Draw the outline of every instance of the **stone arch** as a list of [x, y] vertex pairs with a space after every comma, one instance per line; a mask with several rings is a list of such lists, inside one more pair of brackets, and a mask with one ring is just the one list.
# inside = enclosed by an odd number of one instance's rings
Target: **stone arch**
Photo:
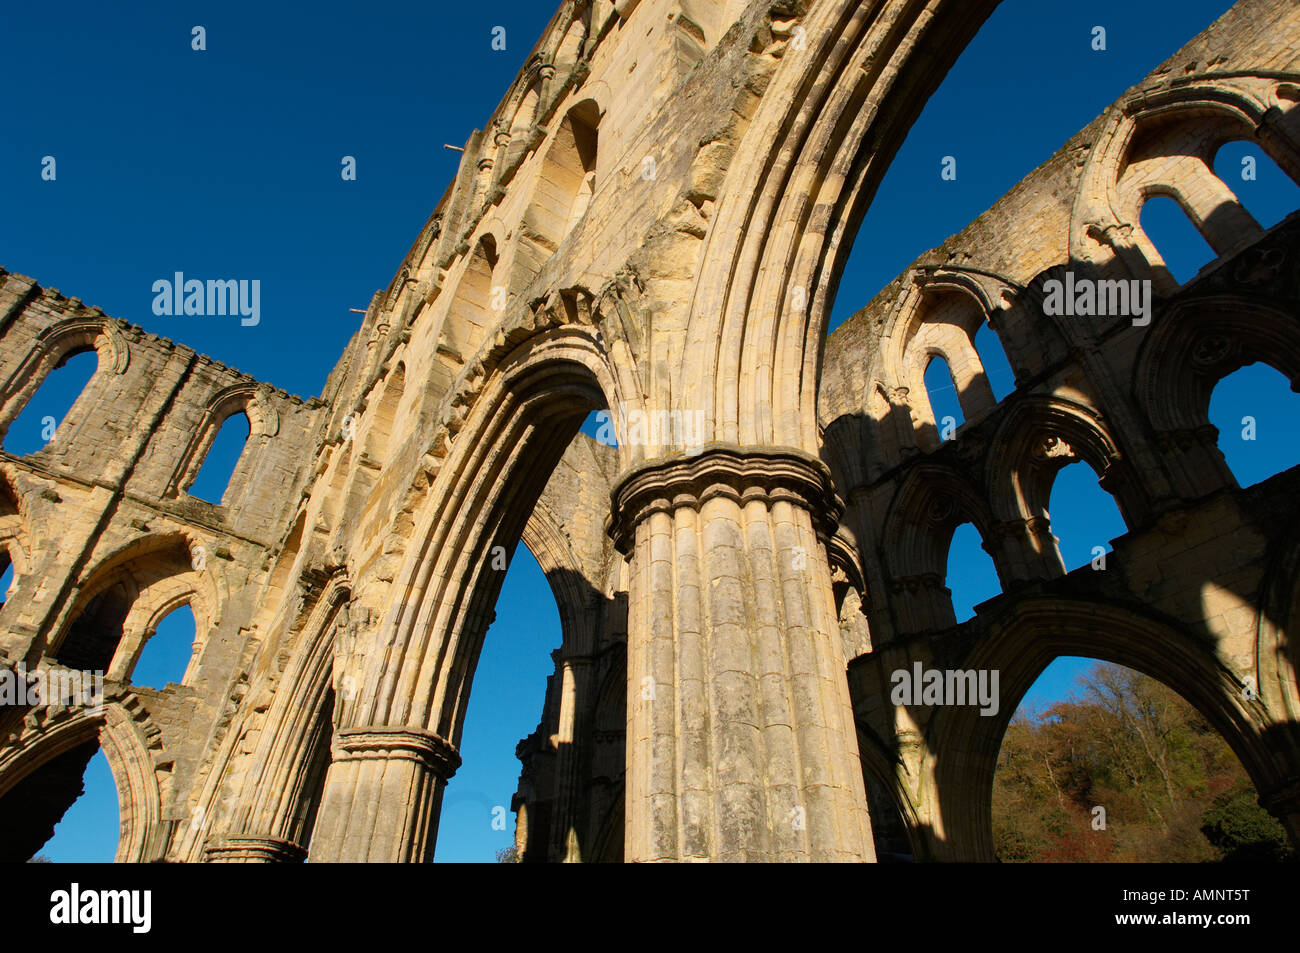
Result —
[[845, 660], [849, 661], [872, 650], [872, 643], [867, 614], [871, 606], [870, 595], [856, 547], [849, 538], [851, 534], [843, 524], [827, 544], [827, 553], [831, 567], [832, 592], [844, 648]]
[[737, 102], [736, 113], [751, 118], [714, 200], [716, 212], [703, 241], [691, 295], [690, 325], [684, 350], [718, 371], [706, 380], [688, 380], [680, 404], [703, 409], [714, 430], [713, 439], [737, 444], [791, 446], [814, 451], [817, 445], [816, 401], [825, 323], [853, 233], [889, 161], [929, 95], [997, 3], [993, 0], [917, 5], [901, 2], [876, 6], [842, 3], [813, 4], [800, 19], [807, 45], [794, 57], [783, 38], [791, 23], [762, 23], [753, 42], [771, 49], [775, 65], [758, 106]]
[[284, 591], [304, 544], [307, 508], [304, 504], [299, 509], [282, 544], [276, 547], [277, 556], [267, 580], [267, 588], [271, 602], [277, 600]]
[[278, 433], [278, 414], [267, 398], [263, 386], [249, 382], [232, 385], [219, 391], [211, 397], [181, 456], [168, 485], [166, 495], [173, 498], [188, 490], [193, 483], [222, 426], [228, 418], [238, 413], [246, 414], [249, 424], [249, 435], [229, 481], [223, 501], [227, 502], [245, 481], [249, 466], [250, 450]]
[[205, 848], [205, 859], [221, 861], [294, 861], [306, 858], [340, 704], [353, 695], [352, 681], [336, 662], [339, 630], [352, 624], [348, 607], [352, 595], [345, 575], [340, 572], [332, 577], [310, 611], [298, 645], [284, 671], [265, 718], [259, 726], [256, 747], [249, 758], [240, 798], [232, 809], [226, 832], [211, 838]]
[[10, 426], [51, 373], [77, 354], [93, 351], [97, 358], [97, 369], [69, 412], [67, 417], [79, 420], [84, 416], [85, 401], [91, 399], [98, 388], [102, 373], [111, 368], [114, 374], [124, 373], [129, 363], [129, 346], [120, 329], [109, 318], [70, 318], [50, 326], [39, 333], [31, 350], [0, 388], [0, 437], [4, 436]]
[[977, 488], [956, 471], [934, 463], [913, 467], [895, 494], [881, 533], [884, 568], [898, 608], [898, 630], [907, 634], [945, 629], [956, 623], [949, 590], [946, 585], [948, 554], [954, 531], [965, 522], [972, 522], [982, 538], [1005, 585], [1008, 577], [998, 552], [990, 546], [995, 526], [989, 506]]
[[458, 368], [476, 351], [491, 329], [500, 322], [505, 313], [504, 284], [499, 278], [500, 254], [497, 236], [487, 231], [474, 245], [473, 253], [468, 257], [454, 296], [451, 300], [439, 334], [437, 348]]
[[[19, 495], [12, 488], [5, 474], [0, 473], [0, 573], [12, 566], [14, 574], [14, 586], [18, 585], [20, 578], [29, 576], [32, 571], [31, 550], [32, 539], [24, 514], [25, 505]], [[6, 600], [6, 594], [0, 590], [0, 601]]]
[[510, 126], [511, 143], [517, 142], [522, 145], [526, 143], [535, 124], [540, 106], [540, 79], [535, 76], [524, 89], [513, 110]]
[[598, 147], [598, 128], [602, 118], [600, 108], [593, 99], [584, 99], [570, 108], [558, 126], [539, 167], [528, 207], [519, 226], [509, 284], [510, 294], [516, 294], [529, 284], [583, 215], [596, 187]]
[[561, 84], [580, 61], [590, 54], [591, 46], [589, 39], [591, 28], [591, 8], [589, 3], [574, 3], [568, 15], [568, 23], [551, 57], [551, 62], [555, 65]]
[[591, 654], [597, 633], [591, 629], [589, 617], [592, 607], [592, 587], [569, 543], [567, 535], [551, 513], [538, 506], [532, 512], [521, 535], [521, 540], [531, 553], [545, 576], [555, 598], [560, 617], [563, 649], [568, 654]]
[[1227, 741], [1262, 795], [1276, 789], [1288, 779], [1288, 766], [1277, 761], [1272, 744], [1264, 739], [1275, 719], [1259, 700], [1243, 701], [1242, 684], [1197, 638], [1151, 615], [1099, 601], [1032, 596], [999, 609], [980, 645], [964, 661], [963, 668], [999, 672], [1000, 704], [996, 715], [982, 716], [978, 707], [939, 706], [927, 729], [925, 770], [934, 787], [933, 848], [937, 860], [993, 860], [991, 802], [994, 770], [1006, 727], [1028, 689], [1054, 659], [1063, 656], [1084, 656], [1123, 665], [1161, 681], [1188, 701]]
[[[994, 324], [994, 317], [1007, 310], [1021, 290], [993, 276], [946, 268], [913, 270], [910, 284], [900, 295], [880, 344], [883, 382], [906, 393], [921, 445], [931, 449], [939, 444], [937, 427], [924, 379], [928, 364], [936, 356], [943, 358], [950, 368], [965, 421], [974, 421], [990, 411], [997, 403], [975, 343], [976, 333], [988, 322], [1002, 344], [1002, 334]], [[869, 390], [868, 403], [875, 397]]]
[[[413, 542], [389, 596], [390, 607], [372, 634], [356, 706], [348, 711], [335, 748], [320, 822], [331, 851], [344, 849], [339, 834], [355, 811], [369, 812], [372, 798], [397, 798], [391, 809], [410, 812], [410, 834], [399, 843], [375, 843], [373, 856], [398, 851], [404, 859], [419, 859], [431, 853], [443, 787], [459, 763], [458, 746], [475, 665], [502, 578], [489, 567], [494, 546], [512, 553], [548, 477], [590, 409], [618, 402], [616, 380], [590, 327], [565, 321], [577, 300], [560, 295], [540, 328], [515, 338], [502, 334], [501, 354], [488, 353], [463, 371], [459, 387], [450, 395], [435, 444], [440, 454], [426, 456], [432, 482], [421, 503], [411, 502]], [[413, 802], [390, 786], [417, 771], [420, 796]]]
[[1136, 401], [1152, 428], [1177, 492], [1185, 498], [1197, 498], [1235, 481], [1217, 445], [1218, 432], [1209, 421], [1209, 402], [1214, 388], [1225, 376], [1250, 363], [1263, 362], [1278, 371], [1291, 382], [1292, 390], [1300, 391], [1300, 329], [1294, 315], [1276, 305], [1254, 298], [1236, 294], [1207, 296], [1178, 302], [1145, 338], [1135, 366], [1133, 388]]
[[84, 575], [55, 626], [46, 654], [71, 668], [104, 671], [111, 678], [126, 680], [145, 643], [162, 617], [186, 603], [194, 613], [196, 638], [189, 673], [193, 672], [207, 635], [215, 626], [227, 593], [212, 548], [179, 532], [138, 538], [106, 556]]
[[394, 449], [391, 443], [394, 433], [394, 427], [405, 392], [405, 381], [406, 367], [404, 362], [399, 360], [382, 380], [382, 385], [372, 413], [366, 423], [366, 430], [358, 462], [365, 467], [380, 468], [385, 461], [392, 458]]
[[1164, 266], [1163, 258], [1140, 227], [1139, 214], [1145, 199], [1158, 195], [1170, 197], [1180, 205], [1219, 257], [1259, 238], [1261, 229], [1213, 170], [1213, 156], [1224, 142], [1243, 139], [1254, 142], [1300, 184], [1300, 147], [1278, 117], [1291, 104], [1280, 93], [1285, 85], [1280, 76], [1238, 75], [1166, 82], [1137, 91], [1113, 107], [1085, 165], [1071, 219], [1070, 259], [1105, 265], [1116, 257], [1134, 276], [1151, 274], [1159, 290], [1169, 293], [1179, 285]]
[[[587, 411], [601, 403], [606, 392], [598, 372], [593, 371], [593, 356], [584, 336], [563, 331], [539, 336], [517, 351], [518, 357], [499, 369], [475, 403], [475, 413], [465, 422], [466, 430], [458, 433], [437, 480], [460, 501], [455, 515], [438, 506], [426, 516], [441, 533], [466, 540], [462, 546], [422, 546], [423, 576], [432, 568], [426, 557], [461, 559], [458, 550], [485, 548], [490, 529], [496, 535], [509, 526], [507, 550], [513, 550], [537, 494]], [[516, 471], [514, 484], [525, 488], [526, 505], [500, 498], [513, 490], [500, 468], [520, 466], [531, 455], [522, 451], [525, 445], [533, 451], [530, 478]], [[424, 709], [433, 702], [427, 686], [417, 692], [412, 684], [410, 698], [393, 697], [389, 714]], [[472, 526], [466, 519], [474, 510], [465, 506], [472, 499], [500, 511], [501, 527]], [[569, 425], [543, 448], [532, 447], [542, 436], [536, 432], [538, 423], [549, 424], [554, 416], [567, 417]], [[444, 693], [441, 715], [428, 727], [447, 729], [458, 712], [456, 698]], [[458, 462], [479, 461], [488, 468], [472, 467], [459, 473]], [[399, 611], [403, 623], [411, 624], [410, 613], [405, 602]], [[399, 688], [391, 670], [387, 680], [393, 689]], [[503, 448], [510, 447], [510, 459], [500, 460]], [[436, 484], [431, 500], [443, 495]], [[407, 672], [402, 680], [408, 682], [415, 673]], [[555, 456], [546, 466], [544, 454]], [[507, 406], [515, 409], [505, 421]]]
[[538, 125], [545, 108], [543, 101], [544, 88], [543, 61], [539, 55], [534, 54], [521, 72], [514, 89], [497, 121], [497, 130], [493, 144], [496, 148], [495, 171], [498, 186], [509, 184], [529, 150], [534, 147], [539, 136]]
[[1023, 399], [1010, 408], [987, 450], [986, 492], [999, 527], [1002, 561], [1017, 579], [1051, 577], [1065, 571], [1049, 524], [1048, 503], [1057, 474], [1063, 467], [1082, 460], [1096, 473], [1103, 488], [1113, 495], [1126, 524], [1131, 528], [1143, 524], [1149, 515], [1149, 504], [1102, 416], [1082, 405], [1061, 398], [1041, 396]]
[[[146, 862], [161, 857], [165, 847], [162, 826], [161, 794], [156, 767], [162, 760], [156, 740], [151, 748], [137, 724], [138, 718], [148, 718], [137, 708], [134, 716], [129, 708], [134, 696], [106, 702], [97, 714], [83, 708], [38, 708], [28, 713], [19, 732], [10, 735], [0, 750], [0, 800], [39, 770], [80, 746], [97, 743], [107, 759], [117, 789], [120, 827], [115, 863]], [[15, 818], [14, 812], [5, 812], [6, 817]]]

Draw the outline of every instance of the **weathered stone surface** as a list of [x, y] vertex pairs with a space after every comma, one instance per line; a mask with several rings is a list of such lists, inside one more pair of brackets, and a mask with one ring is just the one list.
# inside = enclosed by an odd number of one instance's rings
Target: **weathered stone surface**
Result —
[[[0, 430], [9, 426], [48, 373], [72, 352], [95, 349], [100, 368], [48, 447], [24, 458], [0, 454], [0, 539], [17, 579], [0, 613], [0, 662], [105, 670], [105, 706], [0, 708], [0, 823], [19, 824], [34, 795], [65, 801], [90, 742], [107, 751], [123, 804], [119, 860], [418, 861], [431, 857], [443, 791], [453, 777], [475, 663], [509, 559], [521, 539], [539, 560], [558, 602], [563, 633], [538, 730], [520, 743], [517, 843], [523, 861], [862, 861], [905, 852], [923, 859], [988, 859], [990, 778], [1007, 717], [1032, 681], [1057, 654], [1104, 656], [1162, 677], [1202, 710], [1235, 747], [1270, 810], [1300, 835], [1297, 653], [1296, 471], [1242, 491], [1233, 482], [1206, 416], [1210, 387], [1242, 364], [1264, 360], [1300, 383], [1300, 222], [1262, 230], [1210, 170], [1219, 144], [1246, 138], [1300, 178], [1300, 9], [1285, 0], [1242, 0], [966, 229], [918, 261], [821, 345], [834, 279], [847, 255], [846, 235], [919, 109], [996, 0], [723, 2], [564, 2], [385, 291], [378, 291], [319, 399], [300, 400], [12, 273], [0, 272]], [[1058, 468], [1080, 458], [1095, 469], [1129, 524], [1104, 572], [1064, 572], [1045, 505]], [[1000, 713], [891, 703], [890, 674], [914, 665], [1001, 672]], [[1180, 288], [1139, 226], [1141, 200], [1176, 195], [1220, 257]], [[1072, 272], [1084, 279], [1152, 281], [1151, 319], [1047, 316], [1048, 283]], [[1005, 591], [958, 627], [945, 583], [950, 534], [967, 520], [980, 529]], [[199, 631], [184, 683], [157, 691], [130, 685], [131, 666], [160, 617], [188, 601]], [[244, 411], [253, 433], [220, 505], [185, 492], [224, 417]], [[924, 367], [935, 353], [951, 366], [967, 423], [944, 441], [924, 390]], [[996, 402], [972, 338], [989, 322], [1016, 372], [1016, 392]], [[585, 415], [604, 407], [617, 422], [617, 449], [576, 434]], [[5, 840], [20, 855], [38, 836]]]

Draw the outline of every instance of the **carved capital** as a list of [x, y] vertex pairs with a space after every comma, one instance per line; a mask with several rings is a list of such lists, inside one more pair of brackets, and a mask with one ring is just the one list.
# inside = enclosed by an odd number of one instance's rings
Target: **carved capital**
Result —
[[306, 849], [291, 841], [274, 837], [244, 834], [230, 835], [214, 840], [205, 847], [205, 861], [216, 863], [294, 863], [303, 861], [307, 855]]
[[445, 781], [450, 779], [461, 764], [461, 759], [455, 747], [434, 733], [410, 727], [370, 726], [366, 727], [340, 729], [334, 736], [332, 757], [334, 761], [367, 760], [409, 760], [421, 763]]
[[751, 450], [728, 444], [710, 444], [699, 454], [689, 458], [652, 462], [636, 467], [622, 477], [611, 494], [612, 514], [607, 530], [619, 551], [627, 555], [632, 549], [636, 526], [656, 512], [670, 513], [685, 505], [698, 510], [704, 502], [722, 495], [742, 505], [757, 499], [769, 504], [784, 501], [809, 511], [822, 542], [829, 542], [844, 506], [833, 490], [830, 471], [821, 460], [794, 449]]

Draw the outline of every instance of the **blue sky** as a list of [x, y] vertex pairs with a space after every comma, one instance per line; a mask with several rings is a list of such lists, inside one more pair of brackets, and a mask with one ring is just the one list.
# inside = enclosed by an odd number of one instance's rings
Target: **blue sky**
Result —
[[[545, 1], [462, 4], [137, 3], [128, 12], [98, 3], [49, 1], [0, 9], [0, 34], [10, 39], [0, 65], [9, 110], [0, 152], [6, 211], [0, 221], [0, 264], [302, 396], [319, 394], [332, 368], [375, 290], [385, 286], [458, 167], [457, 146], [487, 120], [555, 9]], [[900, 152], [863, 223], [834, 306], [832, 328], [861, 306], [920, 254], [962, 228], [1156, 65], [1229, 7], [1227, 0], [1099, 1], [1087, 5], [1006, 0], [938, 91]], [[513, 814], [496, 830], [493, 809], [508, 806], [519, 774], [513, 747], [537, 725], [550, 651], [559, 645], [558, 612], [536, 561], [519, 546], [480, 663], [461, 746], [464, 765], [445, 794], [437, 860], [487, 860], [512, 842]], [[1244, 485], [1296, 462], [1295, 397], [1277, 375], [1251, 368], [1220, 386], [1212, 409], [1234, 471]], [[1071, 569], [1125, 530], [1117, 512], [1084, 464], [1063, 471], [1051, 499], [1053, 525]], [[191, 277], [260, 279], [262, 320], [154, 316], [152, 283], [177, 271]], [[54, 859], [111, 859], [116, 841], [116, 797], [101, 754], [87, 771], [87, 792], [43, 851]], [[71, 365], [40, 392], [6, 439], [6, 448], [22, 454], [42, 446], [42, 418], [61, 420], [94, 364], [84, 370]], [[1257, 182], [1239, 180], [1240, 146], [1229, 146], [1219, 173], [1265, 225], [1297, 207], [1296, 190], [1264, 161]], [[960, 619], [998, 590], [990, 563], [967, 526], [954, 541], [949, 580]], [[135, 680], [159, 686], [185, 671], [193, 623], [175, 615], [164, 621]], [[1180, 278], [1193, 273], [1208, 253], [1185, 219], [1151, 208], [1143, 223]], [[1084, 663], [1062, 660], [1045, 672], [1025, 702], [1038, 708], [1065, 696]], [[197, 490], [217, 495], [242, 441], [224, 432]], [[1008, 389], [1010, 372], [990, 358], [990, 378], [999, 397]], [[1240, 419], [1249, 413], [1258, 419], [1258, 440], [1240, 440]], [[949, 154], [958, 160], [957, 180], [941, 182], [939, 162]], [[191, 50], [191, 27], [205, 26], [207, 50]], [[1095, 25], [1107, 28], [1107, 51], [1090, 49]], [[342, 157], [356, 157], [357, 180], [340, 178]], [[491, 50], [491, 30], [506, 27], [506, 51]], [[57, 179], [43, 182], [40, 162], [55, 157]], [[934, 399], [941, 416], [946, 398], [938, 381]]]

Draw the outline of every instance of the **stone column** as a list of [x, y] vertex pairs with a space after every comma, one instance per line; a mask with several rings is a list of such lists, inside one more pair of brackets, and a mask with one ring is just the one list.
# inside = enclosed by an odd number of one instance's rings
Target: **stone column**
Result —
[[310, 849], [309, 862], [426, 862], [432, 858], [443, 789], [461, 763], [455, 747], [431, 732], [411, 727], [372, 726], [340, 729], [334, 737], [332, 759]]
[[558, 731], [556, 735], [555, 800], [550, 832], [549, 858], [566, 862], [581, 862], [577, 838], [570, 835], [581, 829], [582, 802], [584, 798], [582, 767], [587, 758], [583, 750], [590, 742], [587, 726], [589, 712], [594, 702], [590, 697], [592, 664], [589, 656], [572, 656], [561, 659], [560, 674], [562, 680]]
[[212, 863], [291, 863], [303, 861], [307, 852], [298, 844], [282, 839], [258, 835], [236, 834], [223, 837], [205, 846], [204, 861]]
[[613, 533], [621, 551], [632, 554], [628, 638], [628, 758], [625, 846], [628, 861], [871, 861], [875, 857], [824, 538], [840, 510], [823, 463], [796, 451], [755, 451], [713, 444], [700, 455], [644, 465], [627, 474], [616, 490]]

